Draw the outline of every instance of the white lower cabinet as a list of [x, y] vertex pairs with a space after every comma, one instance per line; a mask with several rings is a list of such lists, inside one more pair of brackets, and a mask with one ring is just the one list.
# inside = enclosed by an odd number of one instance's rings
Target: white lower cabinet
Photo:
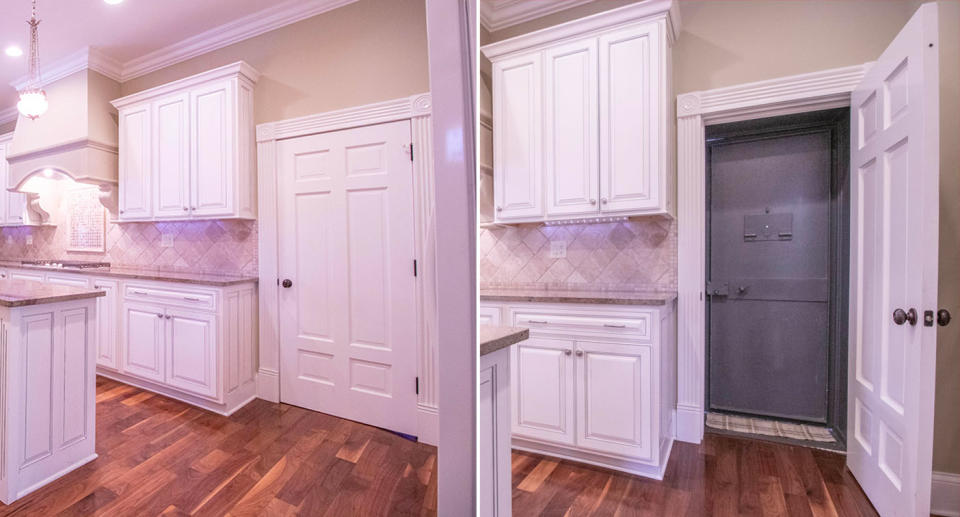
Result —
[[216, 316], [183, 310], [169, 309], [166, 315], [166, 334], [167, 362], [170, 367], [165, 380], [168, 385], [199, 395], [213, 398], [217, 397], [217, 372]]
[[673, 442], [676, 399], [676, 317], [674, 302], [656, 306], [629, 306], [483, 302], [480, 313], [501, 310], [509, 326], [530, 327], [530, 339], [511, 347], [512, 435], [514, 448], [585, 462], [658, 479], [662, 478]]
[[164, 308], [160, 306], [125, 302], [123, 306], [122, 325], [122, 372], [156, 382], [164, 382], [164, 343], [165, 339]]
[[115, 370], [119, 369], [118, 338], [119, 334], [118, 330], [119, 326], [118, 315], [119, 310], [118, 301], [118, 281], [103, 279], [94, 279], [93, 288], [104, 291], [107, 295], [96, 298], [98, 319], [96, 330], [97, 340], [97, 367]]

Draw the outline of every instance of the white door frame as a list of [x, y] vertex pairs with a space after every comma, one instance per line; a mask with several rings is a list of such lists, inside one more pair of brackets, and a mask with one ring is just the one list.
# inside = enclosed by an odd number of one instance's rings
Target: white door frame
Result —
[[418, 437], [421, 442], [436, 445], [438, 441], [438, 349], [436, 312], [435, 223], [433, 144], [431, 124], [432, 100], [430, 92], [409, 97], [286, 120], [259, 124], [256, 131], [258, 162], [259, 321], [259, 346], [258, 397], [273, 402], [280, 401], [280, 352], [278, 244], [279, 235], [277, 142], [286, 139], [327, 132], [402, 120], [410, 120], [413, 152], [415, 226], [415, 250], [418, 267], [416, 298], [417, 324], [417, 374], [419, 378], [419, 391], [417, 408]]
[[677, 440], [700, 444], [704, 433], [706, 325], [705, 317], [706, 219], [705, 127], [709, 125], [850, 106], [851, 93], [873, 63], [858, 65], [709, 90], [681, 94], [677, 97], [678, 249], [678, 360]]

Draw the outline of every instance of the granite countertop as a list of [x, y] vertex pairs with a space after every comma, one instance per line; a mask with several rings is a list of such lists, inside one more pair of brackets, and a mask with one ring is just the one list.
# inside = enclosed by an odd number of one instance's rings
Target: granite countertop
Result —
[[108, 277], [173, 282], [222, 287], [252, 282], [256, 284], [259, 280], [258, 276], [206, 273], [183, 271], [161, 271], [142, 268], [124, 267], [96, 268], [83, 269], [73, 268], [55, 268], [22, 264], [18, 261], [6, 260], [0, 260], [0, 267], [30, 270], [90, 275]]
[[27, 280], [5, 280], [0, 280], [0, 306], [7, 307], [19, 307], [76, 300], [97, 297], [106, 295], [105, 291], [77, 287], [45, 284]]
[[670, 291], [651, 291], [647, 292], [619, 291], [560, 290], [549, 289], [480, 288], [479, 293], [480, 301], [534, 302], [555, 303], [599, 304], [626, 305], [662, 306], [672, 303], [677, 297], [677, 293]]
[[480, 356], [484, 356], [525, 340], [529, 338], [529, 329], [520, 327], [508, 327], [488, 325], [479, 325], [479, 340]]

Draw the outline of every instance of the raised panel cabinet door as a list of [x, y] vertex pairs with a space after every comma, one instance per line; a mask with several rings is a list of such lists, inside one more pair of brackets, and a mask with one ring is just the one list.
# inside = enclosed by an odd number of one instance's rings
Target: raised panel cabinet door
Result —
[[105, 296], [97, 297], [97, 322], [96, 331], [97, 353], [97, 366], [115, 370], [119, 368], [118, 330], [117, 321], [118, 310], [117, 303], [118, 283], [114, 281], [96, 279], [93, 284], [94, 288], [106, 292]]
[[21, 225], [25, 223], [26, 199], [26, 194], [8, 191], [4, 199], [6, 215], [5, 220], [8, 225]]
[[237, 131], [234, 120], [235, 88], [233, 81], [224, 81], [199, 88], [190, 92], [189, 116], [191, 121], [192, 145], [190, 152], [191, 185], [190, 192], [192, 217], [225, 216], [234, 214], [234, 192], [236, 180], [236, 165]]
[[494, 105], [494, 161], [495, 219], [501, 221], [539, 220], [543, 215], [542, 185], [543, 181], [542, 130], [542, 86], [541, 63], [542, 56], [540, 52], [493, 63]]
[[563, 444], [574, 444], [574, 380], [573, 341], [531, 336], [531, 338], [512, 347], [513, 436], [529, 438]]
[[499, 307], [487, 306], [479, 306], [477, 310], [478, 316], [478, 324], [483, 325], [500, 325], [501, 319], [501, 310]]
[[652, 461], [657, 447], [654, 430], [655, 420], [660, 413], [653, 406], [654, 370], [652, 364], [653, 354], [651, 346], [631, 345], [578, 341], [576, 345], [577, 371], [577, 447], [643, 461]]
[[667, 114], [662, 111], [660, 99], [663, 93], [661, 27], [656, 23], [650, 23], [602, 35], [599, 39], [600, 157], [600, 210], [605, 213], [641, 213], [645, 211], [656, 212], [661, 209], [661, 190], [665, 175], [666, 157], [661, 156], [661, 139], [667, 138], [661, 124]]
[[599, 187], [598, 92], [598, 63], [597, 38], [592, 38], [550, 48], [544, 52], [544, 92], [545, 96], [544, 117], [546, 212], [548, 217], [590, 216], [599, 213], [598, 194]]
[[122, 317], [122, 369], [124, 373], [156, 382], [164, 382], [164, 318], [165, 314], [163, 308], [146, 304], [124, 303]]
[[153, 192], [155, 217], [166, 219], [187, 218], [190, 214], [190, 127], [189, 110], [190, 98], [187, 92], [153, 102], [153, 131], [156, 151], [153, 158], [154, 184]]
[[166, 384], [205, 397], [216, 398], [218, 394], [216, 315], [173, 309], [168, 309], [165, 316], [166, 321], [168, 361]]
[[148, 219], [152, 216], [151, 205], [151, 122], [151, 109], [149, 104], [122, 109], [119, 113], [119, 219], [126, 220]]

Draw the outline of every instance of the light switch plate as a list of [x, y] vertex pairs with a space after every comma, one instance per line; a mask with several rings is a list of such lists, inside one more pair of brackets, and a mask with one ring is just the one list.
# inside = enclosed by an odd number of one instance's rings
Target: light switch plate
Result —
[[33, 243], [33, 236], [28, 234], [26, 237], [26, 244], [28, 245], [32, 245]]
[[13, 244], [13, 239], [12, 235], [7, 235], [6, 240], [6, 244], [11, 245]]
[[160, 247], [165, 248], [169, 248], [174, 246], [174, 238], [173, 234], [163, 233], [161, 240]]
[[567, 243], [564, 241], [550, 241], [550, 258], [566, 258]]

